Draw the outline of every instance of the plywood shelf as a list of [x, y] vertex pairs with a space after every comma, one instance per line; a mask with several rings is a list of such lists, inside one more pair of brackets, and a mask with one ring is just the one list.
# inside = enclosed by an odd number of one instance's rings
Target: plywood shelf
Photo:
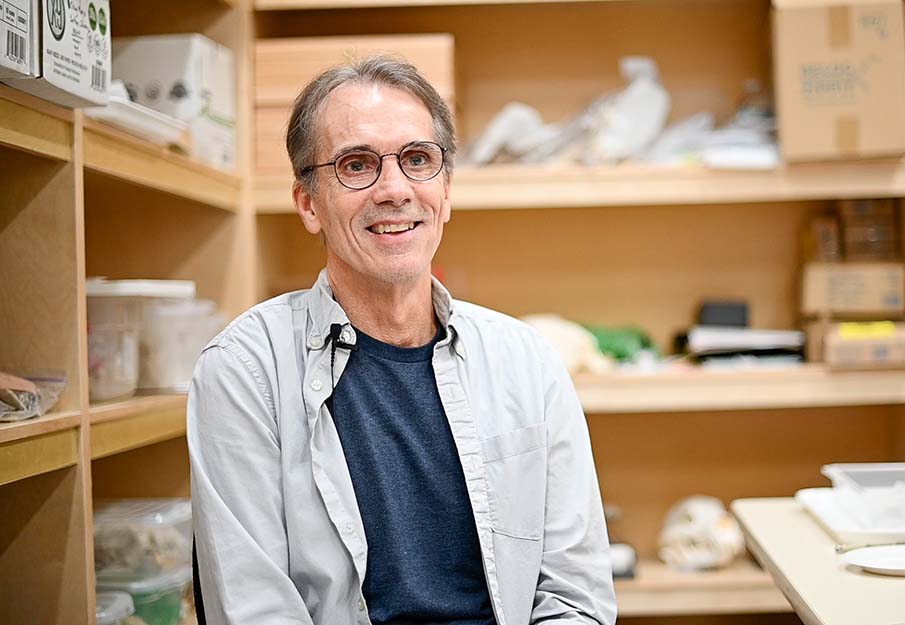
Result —
[[346, 9], [363, 8], [417, 7], [471, 5], [506, 4], [554, 4], [566, 2], [592, 2], [600, 0], [495, 0], [491, 2], [487, 0], [255, 0], [255, 9], [263, 11], [274, 10]]
[[84, 136], [84, 164], [86, 169], [131, 183], [230, 211], [236, 211], [239, 203], [240, 181], [238, 177], [212, 168], [94, 120], [86, 120]]
[[52, 413], [42, 417], [19, 422], [0, 425], [0, 485], [12, 482], [76, 464], [78, 460], [78, 426], [80, 422], [80, 413], [76, 411], [70, 412]]
[[68, 161], [72, 159], [73, 149], [73, 117], [72, 112], [0, 84], [0, 144], [57, 160]]
[[[905, 161], [897, 159], [871, 160], [799, 164], [766, 171], [716, 171], [701, 167], [659, 168], [626, 165], [606, 168], [517, 166], [493, 166], [480, 169], [462, 168], [454, 173], [452, 189], [453, 210], [533, 209], [544, 208], [661, 205], [681, 205], [795, 201], [871, 197], [905, 197]], [[290, 176], [260, 176], [256, 182], [255, 198], [258, 213], [294, 212], [290, 199]]]
[[91, 459], [104, 457], [186, 435], [186, 395], [135, 396], [126, 400], [93, 405], [89, 411], [91, 427]]
[[858, 371], [846, 372], [830, 371], [819, 365], [806, 365], [799, 368], [768, 371], [711, 371], [695, 369], [680, 372], [652, 375], [613, 374], [600, 376], [576, 375], [574, 381], [586, 413], [591, 414], [773, 409], [839, 406], [896, 405], [905, 403], [905, 371]]
[[767, 573], [760, 569], [751, 560], [741, 559], [724, 569], [705, 572], [685, 572], [677, 571], [660, 562], [653, 560], [642, 560], [638, 565], [636, 579], [616, 581], [616, 595], [620, 616], [653, 616], [792, 612], [791, 607]]

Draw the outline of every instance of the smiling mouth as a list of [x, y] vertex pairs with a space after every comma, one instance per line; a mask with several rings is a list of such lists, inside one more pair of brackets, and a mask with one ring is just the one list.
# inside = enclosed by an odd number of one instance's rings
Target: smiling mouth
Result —
[[371, 232], [378, 235], [389, 234], [398, 234], [412, 230], [423, 222], [418, 221], [412, 222], [394, 224], [376, 224], [367, 228]]

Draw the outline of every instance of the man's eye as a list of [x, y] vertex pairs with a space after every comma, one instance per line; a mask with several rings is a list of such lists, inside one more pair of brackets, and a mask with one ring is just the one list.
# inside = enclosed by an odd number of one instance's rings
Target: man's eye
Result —
[[372, 172], [376, 168], [376, 163], [374, 159], [366, 155], [351, 155], [342, 159], [339, 163], [339, 169], [342, 173], [349, 174], [360, 174]]
[[407, 153], [405, 156], [405, 163], [408, 165], [417, 167], [426, 165], [429, 161], [428, 157], [423, 153]]

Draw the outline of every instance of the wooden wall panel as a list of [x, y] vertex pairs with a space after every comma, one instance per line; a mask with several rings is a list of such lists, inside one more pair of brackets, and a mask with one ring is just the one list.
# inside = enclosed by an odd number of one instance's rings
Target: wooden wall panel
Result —
[[589, 415], [588, 419], [603, 499], [621, 507], [625, 518], [611, 526], [612, 538], [632, 543], [644, 556], [655, 556], [657, 536], [669, 507], [688, 495], [703, 494], [718, 497], [727, 505], [733, 498], [791, 496], [800, 488], [831, 485], [819, 472], [820, 466], [834, 462], [869, 462], [888, 461], [894, 458], [895, 407], [859, 407], [787, 410], [617, 415]]

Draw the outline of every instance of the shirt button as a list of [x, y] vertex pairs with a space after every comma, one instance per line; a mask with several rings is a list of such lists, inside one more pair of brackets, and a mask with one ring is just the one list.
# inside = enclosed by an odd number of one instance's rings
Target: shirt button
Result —
[[315, 391], [320, 391], [323, 387], [323, 386], [322, 382], [318, 379], [313, 379], [310, 384], [311, 389]]
[[365, 602], [363, 597], [361, 599], [360, 597], [358, 604], [360, 612], [365, 610]]
[[352, 333], [348, 330], [343, 330], [340, 335], [340, 341], [344, 343], [351, 344], [353, 337]]
[[347, 523], [346, 525], [346, 529], [350, 531], [353, 529], [353, 524], [351, 523]]
[[322, 346], [323, 342], [322, 338], [318, 335], [315, 334], [308, 337], [307, 342], [307, 346], [312, 349], [318, 349]]

